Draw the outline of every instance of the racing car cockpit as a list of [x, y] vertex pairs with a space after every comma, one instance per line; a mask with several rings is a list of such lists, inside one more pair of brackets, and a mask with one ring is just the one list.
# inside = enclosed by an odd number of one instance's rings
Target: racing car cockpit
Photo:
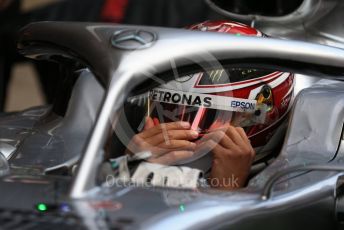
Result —
[[[114, 227], [152, 229], [173, 226], [177, 228], [230, 228], [246, 229], [255, 226], [263, 226], [268, 229], [311, 225], [317, 228], [337, 226], [332, 214], [341, 212], [340, 204], [342, 182], [341, 165], [344, 155], [341, 143], [344, 118], [344, 86], [341, 80], [344, 70], [344, 52], [336, 48], [302, 42], [195, 31], [154, 27], [102, 24], [41, 22], [29, 25], [22, 30], [19, 48], [22, 53], [31, 58], [53, 60], [78, 70], [76, 80], [63, 116], [53, 117], [44, 115], [52, 113], [47, 109], [29, 110], [20, 114], [23, 120], [37, 121], [24, 146], [20, 144], [4, 168], [0, 193], [4, 197], [11, 197], [0, 202], [0, 224], [4, 215], [1, 210], [10, 208], [15, 201], [11, 195], [16, 187], [26, 191], [22, 196], [21, 208], [27, 211], [43, 197], [43, 193], [47, 194], [46, 202], [52, 203], [52, 213], [58, 213], [60, 219], [71, 214], [77, 216], [85, 228], [98, 229]], [[189, 161], [176, 162], [172, 168], [159, 166], [147, 167], [147, 160], [151, 155], [151, 151], [126, 152], [132, 137], [143, 129], [150, 118], [154, 126], [176, 120], [189, 122], [191, 130], [199, 132], [195, 142], [207, 135], [214, 124], [227, 122], [244, 128], [248, 132], [261, 133], [290, 110], [290, 119], [274, 131], [282, 135], [265, 135], [265, 141], [278, 144], [272, 147], [275, 151], [274, 160], [263, 153], [270, 149], [257, 149], [257, 168], [244, 188], [234, 191], [221, 191], [209, 188], [198, 176], [209, 171], [209, 151], [201, 152]], [[16, 174], [20, 163], [33, 140], [41, 142], [39, 155], [33, 163], [41, 163], [42, 157], [49, 160], [43, 171], [26, 171], [31, 177]], [[315, 85], [302, 91], [292, 104], [294, 79], [302, 78], [301, 74], [325, 78]], [[73, 144], [79, 144], [74, 154], [62, 154], [52, 164], [52, 154], [45, 154], [60, 143], [65, 149], [54, 148], [54, 154], [67, 152]], [[183, 179], [192, 177], [198, 180], [175, 181], [169, 182], [169, 176], [178, 174]], [[16, 115], [1, 121], [8, 124], [20, 115]], [[309, 218], [315, 208], [321, 218]], [[248, 91], [239, 91], [242, 84], [252, 88]], [[247, 77], [239, 85], [235, 78]], [[13, 222], [6, 222], [7, 226], [14, 226]], [[266, 223], [267, 218], [277, 221]], [[277, 99], [281, 107], [274, 106]], [[41, 135], [43, 129], [49, 136]], [[161, 176], [154, 178], [158, 170]], [[329, 208], [334, 211], [328, 215]]]
[[[161, 80], [156, 82], [157, 86], [145, 93], [140, 86], [135, 89], [124, 105], [118, 123], [114, 127], [114, 138], [108, 141], [108, 145], [114, 151], [108, 149], [109, 155], [124, 153], [138, 157], [140, 161], [147, 160], [148, 162], [138, 164], [134, 171], [130, 173], [119, 170], [119, 174], [133, 174], [131, 179], [143, 181], [149, 180], [163, 187], [162, 180], [166, 185], [170, 179], [176, 181], [176, 177], [186, 178], [194, 187], [199, 176], [212, 174], [212, 163], [218, 154], [223, 158], [224, 152], [230, 152], [230, 141], [225, 139], [227, 135], [241, 144], [241, 138], [235, 138], [231, 132], [221, 138], [219, 132], [229, 125], [242, 128], [239, 135], [243, 135], [243, 141], [248, 144], [234, 146], [239, 149], [251, 149], [248, 154], [256, 153], [252, 173], [256, 173], [270, 163], [272, 158], [277, 155], [282, 144], [286, 128], [288, 113], [291, 107], [294, 89], [294, 74], [261, 69], [235, 67], [216, 69], [210, 65], [205, 71], [181, 76], [176, 69], [173, 73], [175, 80], [165, 82]], [[229, 21], [209, 21], [189, 27], [193, 30], [228, 33], [238, 36], [255, 36], [260, 37], [265, 35], [259, 31], [246, 25]], [[190, 130], [177, 127], [179, 122], [187, 122]], [[239, 172], [232, 171], [232, 178], [248, 169], [243, 167]], [[223, 167], [225, 171], [230, 171], [230, 163]], [[217, 151], [210, 153], [218, 141]], [[117, 146], [119, 142], [124, 145], [122, 149]], [[176, 186], [184, 186], [185, 180]], [[223, 151], [219, 151], [220, 145], [224, 147]], [[166, 164], [176, 166], [167, 168]], [[214, 179], [219, 183], [217, 175]], [[241, 179], [246, 182], [246, 177]], [[143, 158], [138, 156], [144, 154]], [[117, 161], [116, 165], [121, 165]]]

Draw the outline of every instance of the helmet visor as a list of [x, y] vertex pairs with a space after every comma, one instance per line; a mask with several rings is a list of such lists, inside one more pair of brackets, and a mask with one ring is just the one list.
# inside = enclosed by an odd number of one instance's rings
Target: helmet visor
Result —
[[209, 130], [218, 128], [225, 124], [231, 124], [235, 126], [246, 127], [252, 126], [258, 124], [264, 124], [265, 120], [265, 116], [267, 109], [266, 105], [262, 103], [258, 103], [257, 100], [253, 100], [208, 94], [193, 93], [166, 89], [157, 88], [150, 91], [148, 103], [148, 114], [153, 120], [155, 124], [165, 123], [179, 121], [188, 121], [191, 125], [191, 129], [198, 131], [201, 134], [207, 133]]

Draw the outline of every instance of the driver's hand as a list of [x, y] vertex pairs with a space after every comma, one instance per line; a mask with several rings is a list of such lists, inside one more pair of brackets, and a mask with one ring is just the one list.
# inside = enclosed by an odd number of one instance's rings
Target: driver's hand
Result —
[[153, 163], [157, 163], [161, 164], [170, 165], [178, 161], [186, 159], [193, 155], [195, 150], [196, 144], [190, 141], [197, 139], [199, 135], [197, 131], [190, 130], [191, 125], [187, 122], [175, 122], [160, 124], [155, 126], [153, 121], [149, 116], [146, 120], [145, 126], [142, 132], [134, 136], [131, 140], [127, 148], [127, 153], [131, 154], [140, 152], [145, 151], [149, 151], [152, 153], [152, 157], [148, 161]]
[[211, 173], [209, 180], [210, 185], [215, 188], [231, 190], [245, 186], [246, 181], [250, 171], [251, 165], [255, 156], [255, 152], [251, 145], [249, 140], [246, 134], [242, 128], [229, 125], [225, 125], [220, 129], [214, 130], [204, 136], [199, 144], [198, 149], [207, 149], [213, 152], [213, 159]]

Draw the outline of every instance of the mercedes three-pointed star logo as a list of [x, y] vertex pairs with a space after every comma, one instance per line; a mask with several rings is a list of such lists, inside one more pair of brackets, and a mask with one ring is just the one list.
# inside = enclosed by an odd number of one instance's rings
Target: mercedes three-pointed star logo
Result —
[[157, 37], [155, 33], [144, 30], [138, 29], [121, 29], [123, 30], [116, 31], [113, 35], [111, 39], [111, 44], [115, 47], [120, 49], [131, 50], [142, 49], [147, 48], [153, 45], [153, 44], [156, 40], [156, 36]]

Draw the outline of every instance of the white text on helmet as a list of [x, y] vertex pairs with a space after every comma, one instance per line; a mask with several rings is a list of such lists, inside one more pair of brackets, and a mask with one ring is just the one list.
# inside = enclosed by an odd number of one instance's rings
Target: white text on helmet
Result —
[[196, 106], [211, 107], [212, 105], [212, 98], [210, 97], [204, 97], [196, 96], [191, 94], [187, 94], [180, 92], [167, 92], [159, 90], [152, 90], [150, 95], [152, 100], [154, 101], [158, 101], [167, 103], [180, 104], [192, 106]]

